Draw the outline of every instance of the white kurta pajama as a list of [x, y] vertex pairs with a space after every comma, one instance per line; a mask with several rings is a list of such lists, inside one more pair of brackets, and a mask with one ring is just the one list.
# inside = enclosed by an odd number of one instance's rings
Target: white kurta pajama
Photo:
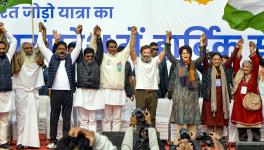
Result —
[[[4, 92], [0, 92], [0, 144], [3, 144], [7, 143], [7, 136], [8, 122], [8, 118], [9, 112], [10, 112], [14, 109], [14, 105], [13, 92], [11, 91], [8, 91]], [[11, 33], [7, 32], [6, 31], [6, 36], [7, 38], [10, 42], [9, 48], [7, 52], [5, 53], [8, 59], [10, 63], [15, 52], [17, 44], [17, 42], [13, 35]], [[1, 82], [0, 84], [2, 84]]]
[[13, 110], [14, 110], [14, 96], [13, 91], [8, 91], [10, 92], [0, 92], [0, 113], [9, 112]]
[[8, 120], [9, 112], [11, 112], [14, 108], [14, 100], [13, 96], [14, 96], [12, 91], [8, 91], [10, 92], [0, 92], [0, 144], [4, 144], [7, 143], [7, 138], [8, 124]]
[[77, 88], [74, 99], [73, 106], [78, 108], [78, 110], [80, 118], [80, 127], [83, 128], [90, 130], [95, 131], [97, 130], [96, 119], [96, 110], [104, 109], [105, 107], [105, 105], [102, 94], [100, 89], [91, 89]]
[[88, 110], [95, 110], [104, 109], [105, 105], [104, 101], [102, 100], [103, 98], [102, 94], [100, 89], [91, 89], [77, 88], [75, 97], [74, 102], [74, 107], [82, 107]]
[[25, 146], [34, 147], [40, 147], [38, 127], [39, 100], [38, 90], [44, 85], [43, 72], [42, 68], [38, 65], [36, 63], [32, 64], [28, 64], [24, 62], [20, 71], [18, 74], [14, 75], [13, 84], [14, 89], [15, 93], [16, 118], [17, 120], [17, 130], [18, 134], [17, 145], [21, 144], [21, 145]]
[[[120, 52], [115, 55], [114, 56], [108, 53], [104, 54], [102, 63], [100, 69], [100, 86], [102, 89], [102, 93], [104, 97], [105, 102], [104, 117], [102, 125], [103, 125], [103, 131], [120, 131], [121, 125], [121, 110], [126, 101], [126, 96], [124, 88], [125, 72], [125, 67], [126, 61], [127, 61], [130, 54], [130, 50], [127, 46], [123, 51]], [[111, 120], [113, 120], [112, 127], [111, 124]]]

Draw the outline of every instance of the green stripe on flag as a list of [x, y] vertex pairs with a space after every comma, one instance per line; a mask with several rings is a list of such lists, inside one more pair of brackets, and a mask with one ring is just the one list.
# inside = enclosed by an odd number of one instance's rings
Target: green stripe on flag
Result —
[[222, 18], [223, 20], [227, 21], [231, 28], [236, 30], [243, 31], [248, 28], [251, 28], [264, 32], [264, 12], [260, 13], [256, 15], [248, 11], [242, 11], [237, 9], [233, 7], [227, 3], [227, 4], [224, 9], [224, 14]]
[[0, 0], [0, 13], [4, 12], [7, 8], [17, 5], [22, 4], [32, 4], [32, 0]]

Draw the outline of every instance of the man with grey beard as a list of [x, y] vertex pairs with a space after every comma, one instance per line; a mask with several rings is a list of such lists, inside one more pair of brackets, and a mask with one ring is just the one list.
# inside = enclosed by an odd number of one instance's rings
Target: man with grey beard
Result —
[[17, 149], [21, 149], [27, 147], [32, 147], [36, 148], [40, 147], [39, 139], [38, 124], [39, 100], [38, 90], [44, 85], [43, 72], [41, 65], [43, 65], [43, 59], [41, 59], [39, 49], [32, 48], [32, 44], [28, 42], [24, 42], [21, 47], [21, 51], [15, 54], [13, 65], [13, 73], [14, 71], [13, 80], [13, 86], [15, 94], [16, 117], [17, 123], [17, 131], [18, 135], [17, 142]]
[[131, 52], [131, 58], [134, 64], [136, 77], [136, 95], [135, 93], [136, 101], [136, 107], [139, 107], [145, 110], [146, 108], [152, 115], [152, 120], [153, 124], [155, 124], [155, 120], [157, 104], [158, 96], [157, 97], [158, 83], [158, 67], [159, 65], [163, 60], [165, 56], [165, 48], [158, 56], [154, 58], [152, 58], [150, 47], [147, 45], [142, 46], [140, 50], [141, 57], [140, 60], [137, 56], [135, 49], [135, 43], [137, 31], [136, 27], [132, 27], [131, 33], [132, 31], [131, 38], [130, 49], [134, 49]]

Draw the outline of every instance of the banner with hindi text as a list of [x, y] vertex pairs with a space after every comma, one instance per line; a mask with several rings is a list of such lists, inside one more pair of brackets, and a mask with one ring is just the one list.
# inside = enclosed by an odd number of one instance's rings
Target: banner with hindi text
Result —
[[[173, 52], [178, 58], [178, 48], [185, 44], [191, 45], [194, 51], [193, 58], [196, 58], [199, 53], [198, 48], [200, 35], [205, 32], [208, 38], [208, 51], [218, 51], [224, 54], [230, 54], [234, 47], [236, 42], [241, 38], [245, 39], [244, 51], [243, 52], [244, 56], [248, 56], [248, 41], [255, 41], [261, 52], [264, 48], [263, 40], [264, 36], [262, 32], [251, 29], [243, 31], [237, 31], [230, 28], [227, 22], [223, 21], [222, 18], [227, 1], [223, 0], [213, 0], [203, 4], [193, 1], [191, 3], [185, 0], [168, 0], [164, 1], [156, 0], [99, 0], [95, 1], [89, 0], [49, 0], [43, 1], [37, 0], [33, 0], [34, 31], [36, 43], [38, 31], [38, 22], [44, 22], [47, 28], [47, 37], [51, 47], [53, 41], [52, 30], [58, 30], [61, 34], [62, 39], [68, 42], [75, 40], [75, 27], [79, 24], [84, 25], [83, 36], [84, 40], [83, 47], [89, 46], [90, 33], [97, 23], [102, 29], [104, 43], [111, 38], [116, 39], [118, 44], [127, 45], [130, 33], [130, 27], [134, 25], [138, 27], [138, 32], [136, 44], [136, 50], [139, 51], [140, 46], [147, 44], [153, 41], [158, 42], [160, 48], [164, 47], [165, 35], [165, 30], [171, 30], [173, 34], [172, 45]], [[0, 14], [0, 20], [5, 23], [7, 29], [16, 36], [19, 43], [26, 41], [31, 41], [32, 36], [30, 11], [31, 11], [30, 5], [18, 5], [6, 9], [8, 10]]]

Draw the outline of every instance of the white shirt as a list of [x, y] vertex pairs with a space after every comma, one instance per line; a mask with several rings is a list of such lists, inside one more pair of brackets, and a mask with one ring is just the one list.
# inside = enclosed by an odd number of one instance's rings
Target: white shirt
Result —
[[105, 136], [103, 135], [98, 134], [100, 133], [95, 132], [95, 144], [93, 145], [93, 149], [96, 150], [117, 150], [117, 147], [113, 145], [111, 141]]
[[158, 78], [156, 77], [160, 76], [158, 74], [158, 67], [160, 63], [159, 57], [156, 57], [152, 59], [151, 62], [147, 63], [144, 62], [140, 59], [142, 58], [136, 58], [136, 61], [135, 59], [134, 63], [136, 78], [136, 89], [143, 89], [158, 90]]
[[[12, 93], [12, 91], [7, 91], [9, 92], [0, 92], [0, 113], [5, 112], [9, 112], [13, 110], [14, 108], [14, 101]], [[7, 57], [10, 63], [11, 63], [11, 60], [15, 52], [17, 45], [17, 41], [13, 36], [13, 35], [8, 32], [6, 32], [6, 36], [10, 43], [10, 45], [8, 50], [6, 54]]]
[[[60, 63], [54, 79], [52, 87], [53, 90], [70, 90], [70, 85], [66, 70], [65, 65], [65, 60], [61, 60]], [[38, 37], [38, 43], [37, 41], [40, 50], [42, 54], [43, 54], [45, 58], [48, 62], [49, 63], [53, 54], [45, 45], [42, 39], [43, 39], [42, 34], [40, 31]], [[77, 41], [76, 46], [71, 53], [72, 64], [74, 64], [76, 60], [77, 59], [82, 47], [82, 40], [80, 34], [78, 34], [77, 37]]]
[[13, 56], [15, 52], [17, 45], [17, 41], [13, 35], [11, 33], [7, 32], [5, 33], [7, 34], [5, 34], [10, 43], [9, 49], [8, 50], [6, 54], [7, 57], [10, 62], [11, 62]]

